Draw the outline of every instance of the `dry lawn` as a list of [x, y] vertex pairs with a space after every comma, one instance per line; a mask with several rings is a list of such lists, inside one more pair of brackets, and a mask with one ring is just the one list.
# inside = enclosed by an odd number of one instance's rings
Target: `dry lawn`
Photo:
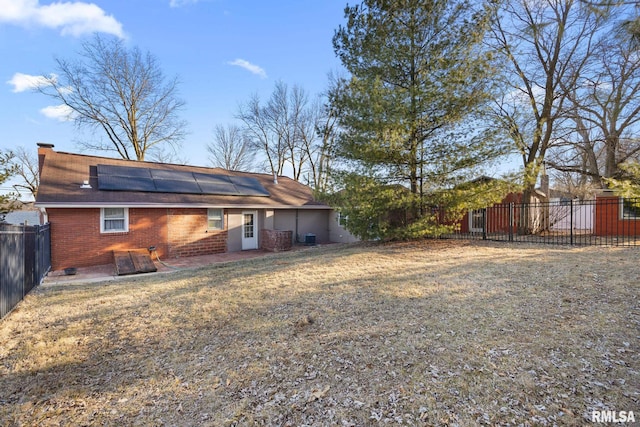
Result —
[[436, 241], [419, 244], [328, 246], [168, 274], [131, 277], [123, 281], [41, 286], [0, 324], [0, 425], [297, 426], [438, 425], [584, 425], [590, 423], [592, 410], [634, 411], [640, 421], [640, 301], [640, 250], [627, 248], [571, 248]]

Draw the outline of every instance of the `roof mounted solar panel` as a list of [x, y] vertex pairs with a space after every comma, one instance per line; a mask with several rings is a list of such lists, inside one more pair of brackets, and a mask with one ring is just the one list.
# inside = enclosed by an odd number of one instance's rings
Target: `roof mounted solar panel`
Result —
[[205, 182], [209, 183], [222, 184], [231, 184], [230, 177], [225, 175], [206, 174], [200, 173], [193, 173], [194, 178], [200, 183]]
[[166, 169], [155, 169], [140, 167], [127, 166], [97, 165], [98, 181], [98, 190], [155, 192], [187, 194], [227, 195], [234, 196], [270, 196], [257, 179], [252, 177], [231, 176], [216, 174], [208, 174]]
[[202, 190], [195, 181], [160, 179], [159, 179], [154, 180], [157, 192], [173, 193], [192, 194], [203, 194]]
[[236, 188], [231, 181], [228, 176], [222, 175], [205, 174], [199, 173], [193, 173], [194, 176], [204, 194], [234, 195], [238, 193]]
[[229, 178], [234, 185], [238, 194], [248, 196], [267, 196], [271, 195], [264, 188], [257, 179], [252, 177], [233, 176]]
[[203, 194], [228, 195], [233, 195], [231, 196], [239, 195], [237, 189], [233, 184], [219, 184], [207, 182], [198, 182]]
[[191, 172], [179, 171], [169, 170], [153, 169], [149, 169], [152, 178], [157, 180], [160, 179], [170, 180], [177, 181], [187, 181], [194, 182], [194, 174]]
[[153, 192], [157, 191], [156, 186], [153, 180], [149, 178], [136, 178], [120, 176], [104, 175], [98, 175], [98, 189], [101, 190], [124, 191], [132, 191]]
[[151, 179], [152, 177], [148, 168], [143, 168], [124, 166], [120, 166], [97, 164], [97, 170], [98, 176], [103, 175], [116, 176], [134, 178], [146, 178]]

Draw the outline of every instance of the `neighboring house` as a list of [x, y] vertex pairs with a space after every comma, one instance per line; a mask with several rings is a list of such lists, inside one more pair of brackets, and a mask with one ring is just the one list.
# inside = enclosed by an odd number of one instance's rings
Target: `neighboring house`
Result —
[[41, 225], [40, 213], [39, 211], [29, 210], [19, 210], [10, 212], [5, 215], [5, 222], [10, 224], [23, 225]]
[[524, 201], [522, 193], [509, 193], [501, 202], [487, 208], [468, 211], [458, 224], [458, 231], [462, 233], [472, 233], [505, 234], [519, 232], [519, 225], [526, 219], [529, 223], [528, 232], [533, 234], [549, 232], [560, 233], [576, 232], [601, 236], [640, 236], [640, 210], [630, 201], [619, 197], [609, 190], [602, 190], [592, 200], [580, 200], [569, 194], [550, 189], [544, 186], [535, 190], [530, 200]]
[[211, 168], [135, 161], [57, 152], [48, 144], [38, 144], [40, 183], [35, 204], [51, 224], [52, 270], [113, 263], [113, 252], [154, 247], [159, 258], [171, 258], [256, 249], [283, 250], [298, 242], [304, 242], [307, 235], [314, 235], [314, 243], [330, 242], [331, 208], [315, 200], [310, 188], [289, 178]]
[[594, 218], [595, 216], [594, 234], [598, 236], [640, 236], [640, 208], [637, 207], [638, 199], [633, 200], [627, 200], [617, 196], [610, 190], [603, 190], [596, 196]]
[[42, 219], [39, 210], [34, 208], [32, 203], [23, 203], [20, 207], [5, 214], [4, 215], [4, 222], [11, 224], [18, 225], [42, 225]]
[[470, 210], [465, 213], [458, 226], [458, 231], [462, 233], [478, 233], [483, 232], [484, 223], [488, 225], [486, 232], [508, 232], [510, 227], [510, 220], [508, 212], [504, 209], [496, 208], [503, 206], [507, 206], [511, 203], [522, 204], [522, 193], [510, 193], [501, 200], [502, 201], [486, 209], [482, 209]]

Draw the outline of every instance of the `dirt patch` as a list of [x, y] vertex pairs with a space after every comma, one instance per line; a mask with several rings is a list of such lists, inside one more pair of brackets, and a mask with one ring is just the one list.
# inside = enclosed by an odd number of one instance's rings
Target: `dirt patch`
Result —
[[122, 281], [39, 287], [0, 326], [0, 419], [3, 425], [354, 425], [583, 425], [591, 420], [592, 410], [633, 411], [640, 420], [640, 302], [640, 251], [632, 248], [568, 248], [438, 241], [423, 243], [333, 246], [149, 277], [134, 277]]

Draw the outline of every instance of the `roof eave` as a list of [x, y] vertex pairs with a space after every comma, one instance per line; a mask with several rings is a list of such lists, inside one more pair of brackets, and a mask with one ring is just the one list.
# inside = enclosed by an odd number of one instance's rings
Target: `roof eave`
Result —
[[313, 209], [328, 210], [333, 209], [329, 206], [320, 204], [318, 205], [266, 205], [262, 204], [248, 205], [226, 204], [209, 204], [203, 203], [195, 204], [191, 203], [187, 204], [170, 204], [158, 203], [154, 204], [128, 203], [124, 202], [116, 203], [99, 203], [93, 202], [89, 203], [75, 202], [77, 203], [49, 202], [44, 202], [40, 203], [36, 203], [34, 207], [41, 208], [63, 208], [67, 209], [90, 208], [116, 207], [139, 208], [213, 208], [236, 209], [286, 209], [291, 210], [298, 209], [309, 210]]

